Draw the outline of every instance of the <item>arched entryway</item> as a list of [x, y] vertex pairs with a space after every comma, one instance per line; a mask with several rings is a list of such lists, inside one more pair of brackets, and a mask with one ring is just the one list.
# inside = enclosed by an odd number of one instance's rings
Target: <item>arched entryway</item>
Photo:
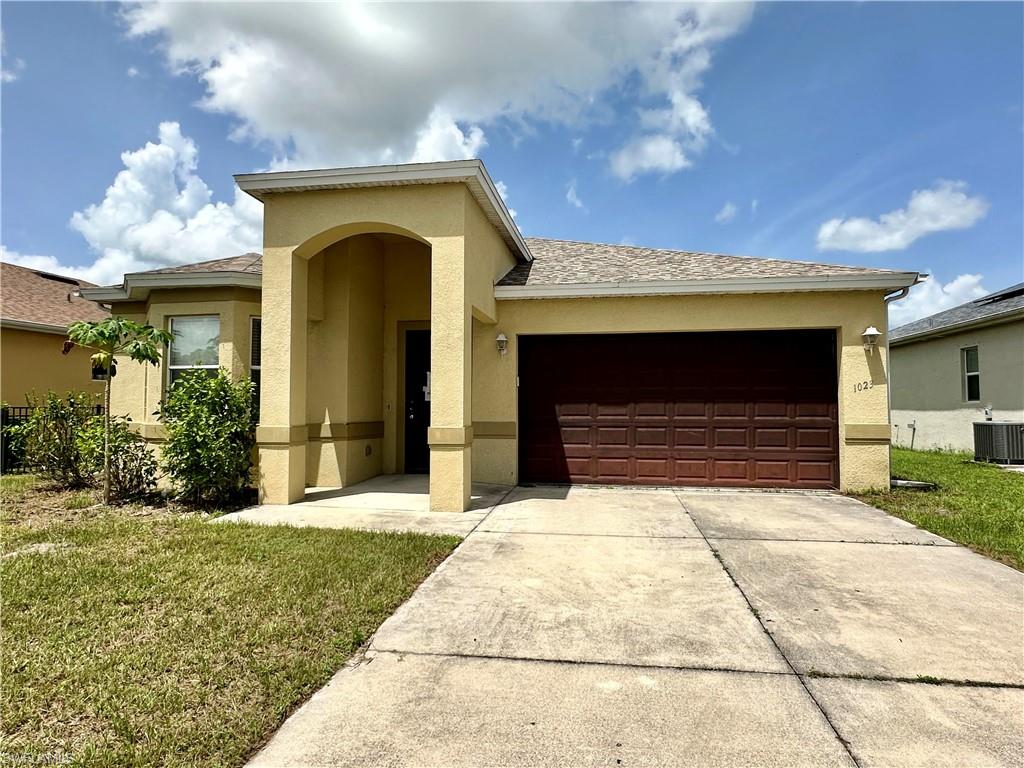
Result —
[[325, 246], [307, 258], [307, 361], [306, 422], [309, 431], [305, 462], [306, 486], [344, 487], [381, 473], [428, 472], [429, 462], [427, 439], [429, 408], [430, 247], [419, 239], [392, 232], [376, 231], [351, 235]]

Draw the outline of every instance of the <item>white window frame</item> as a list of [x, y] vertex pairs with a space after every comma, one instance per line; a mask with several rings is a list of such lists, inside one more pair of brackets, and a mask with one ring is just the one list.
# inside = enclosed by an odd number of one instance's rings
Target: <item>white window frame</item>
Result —
[[[218, 370], [220, 366], [219, 359], [216, 364], [181, 366], [183, 365], [171, 365], [172, 356], [171, 351], [174, 341], [168, 343], [166, 354], [166, 366], [165, 385], [168, 390], [172, 384], [172, 371], [193, 369]], [[217, 314], [204, 314], [200, 315], [175, 315], [167, 317], [167, 326], [173, 338], [174, 328], [174, 320], [179, 319], [216, 319], [218, 324], [218, 346], [222, 330], [221, 316]]]
[[[980, 356], [980, 350], [978, 344], [965, 346], [960, 348], [963, 401], [967, 403], [980, 403], [982, 399], [981, 394], [980, 377], [981, 373]], [[977, 371], [968, 371], [967, 366], [968, 350], [974, 350], [977, 360]], [[971, 377], [976, 377], [978, 388], [978, 399], [970, 399], [970, 391], [968, 383]]]

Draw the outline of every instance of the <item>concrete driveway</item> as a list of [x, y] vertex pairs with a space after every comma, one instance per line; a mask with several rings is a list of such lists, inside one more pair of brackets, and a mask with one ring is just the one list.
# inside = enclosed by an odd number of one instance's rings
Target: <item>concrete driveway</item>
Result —
[[368, 649], [291, 717], [251, 765], [580, 766], [700, 765], [717, 766], [1020, 766], [1024, 759], [1024, 575], [850, 499], [836, 496], [745, 492], [677, 492], [670, 490], [521, 488], [491, 509], [457, 550], [377, 632]]

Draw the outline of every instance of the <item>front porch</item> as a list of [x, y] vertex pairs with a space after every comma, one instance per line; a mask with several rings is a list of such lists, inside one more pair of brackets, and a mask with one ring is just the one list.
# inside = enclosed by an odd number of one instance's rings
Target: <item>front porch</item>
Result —
[[290, 525], [300, 527], [345, 528], [391, 531], [407, 531], [431, 534], [446, 534], [466, 536], [509, 491], [509, 486], [472, 483], [468, 509], [464, 512], [440, 512], [430, 510], [429, 480], [427, 475], [392, 474], [378, 476], [345, 488], [309, 487], [301, 501], [289, 505], [263, 504], [217, 518], [217, 522], [247, 522], [270, 525]]
[[435, 178], [437, 169], [382, 168], [354, 178], [351, 170], [238, 177], [240, 186], [264, 202], [265, 220], [262, 284], [262, 361], [258, 441], [260, 501], [272, 505], [308, 503], [307, 487], [348, 488], [376, 476], [422, 472], [430, 511], [460, 512], [473, 510], [473, 344], [477, 329], [497, 324], [493, 282], [528, 254], [482, 167], [476, 162], [452, 166], [454, 177]]

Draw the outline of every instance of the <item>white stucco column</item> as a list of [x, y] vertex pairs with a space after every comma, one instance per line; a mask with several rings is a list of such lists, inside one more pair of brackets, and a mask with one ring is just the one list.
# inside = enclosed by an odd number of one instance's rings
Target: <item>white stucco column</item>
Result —
[[431, 239], [431, 420], [428, 436], [430, 454], [429, 483], [430, 509], [434, 511], [464, 511], [469, 507], [471, 487], [472, 422], [471, 417], [471, 378], [472, 320], [466, 293], [465, 239], [460, 236]]
[[262, 282], [262, 321], [260, 423], [256, 433], [259, 450], [259, 482], [260, 500], [264, 503], [292, 503], [304, 497], [307, 429], [306, 424], [306, 397], [308, 260], [294, 255], [291, 247], [269, 247], [264, 250]]

